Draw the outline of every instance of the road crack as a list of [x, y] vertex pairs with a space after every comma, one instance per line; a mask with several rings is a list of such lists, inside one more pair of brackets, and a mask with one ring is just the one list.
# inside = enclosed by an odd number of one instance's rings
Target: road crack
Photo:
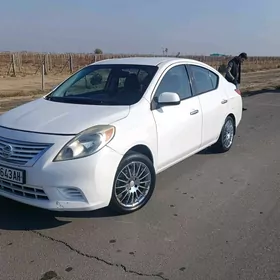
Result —
[[169, 280], [169, 279], [160, 274], [148, 274], [135, 271], [127, 268], [125, 265], [112, 262], [108, 261], [97, 256], [91, 255], [83, 252], [75, 248], [66, 242], [49, 236], [34, 230], [29, 231], [33, 233], [40, 237], [56, 243], [62, 244], [70, 250], [81, 256], [91, 259], [95, 259], [96, 261], [101, 262], [109, 266], [120, 268], [126, 273], [133, 274], [138, 276], [149, 277], [156, 277], [163, 280]]

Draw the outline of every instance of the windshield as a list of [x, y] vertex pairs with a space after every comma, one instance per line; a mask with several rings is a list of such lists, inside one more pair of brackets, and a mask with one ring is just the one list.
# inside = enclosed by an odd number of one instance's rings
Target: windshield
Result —
[[115, 64], [111, 65], [107, 64], [101, 65], [91, 65], [84, 68], [74, 74], [48, 95], [46, 97], [47, 100], [58, 102], [80, 104], [111, 105], [131, 105], [137, 103], [142, 97], [158, 69], [156, 66], [138, 65], [133, 65]]

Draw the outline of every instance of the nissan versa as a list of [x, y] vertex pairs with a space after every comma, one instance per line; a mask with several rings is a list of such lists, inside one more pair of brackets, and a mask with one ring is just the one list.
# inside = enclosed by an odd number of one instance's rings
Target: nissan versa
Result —
[[51, 210], [72, 211], [92, 210], [108, 206], [121, 213], [128, 213], [139, 209], [149, 201], [155, 188], [157, 174], [190, 156], [210, 146], [221, 152], [226, 152], [231, 148], [236, 130], [242, 118], [242, 101], [240, 93], [233, 85], [227, 82], [221, 74], [211, 67], [198, 61], [178, 58], [131, 58], [104, 60], [82, 68], [43, 97], [15, 108], [0, 116], [0, 195], [27, 204]]

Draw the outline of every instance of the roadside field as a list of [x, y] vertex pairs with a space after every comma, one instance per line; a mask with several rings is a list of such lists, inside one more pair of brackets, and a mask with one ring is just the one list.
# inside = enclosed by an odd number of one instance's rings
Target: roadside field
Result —
[[[106, 59], [130, 57], [153, 57], [157, 55], [149, 54], [104, 54], [82, 53], [43, 53], [21, 52], [17, 53], [7, 52], [0, 52], [0, 77], [6, 77], [11, 76], [22, 77], [38, 75], [42, 72], [42, 65], [44, 65], [44, 70], [45, 74], [59, 75], [63, 74], [72, 73], [84, 66], [97, 61]], [[249, 56], [242, 69], [245, 73], [263, 70], [280, 69], [280, 57], [257, 57]], [[214, 56], [190, 55], [182, 55], [179, 57], [198, 60], [210, 65], [216, 69], [220, 67], [224, 68], [231, 56], [220, 57]]]
[[[0, 114], [12, 108], [29, 101], [39, 97], [43, 95], [43, 92], [39, 89], [41, 89], [41, 77], [37, 75], [32, 76], [20, 77], [10, 77], [0, 78]], [[280, 85], [280, 69], [274, 69], [272, 70], [244, 73], [242, 82], [241, 87], [242, 92], [257, 90], [278, 88]], [[46, 92], [68, 77], [70, 74], [50, 75], [45, 76], [45, 86]]]

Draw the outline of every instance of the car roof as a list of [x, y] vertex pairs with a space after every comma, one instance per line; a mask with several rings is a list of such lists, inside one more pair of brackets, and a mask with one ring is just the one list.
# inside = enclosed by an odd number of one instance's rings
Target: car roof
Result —
[[190, 62], [194, 63], [198, 63], [198, 61], [194, 60], [181, 58], [173, 57], [129, 57], [127, 58], [121, 58], [107, 59], [96, 62], [93, 64], [125, 64], [138, 65], [142, 65], [157, 66], [163, 63], [174, 63], [178, 62], [183, 61], [187, 63]]

